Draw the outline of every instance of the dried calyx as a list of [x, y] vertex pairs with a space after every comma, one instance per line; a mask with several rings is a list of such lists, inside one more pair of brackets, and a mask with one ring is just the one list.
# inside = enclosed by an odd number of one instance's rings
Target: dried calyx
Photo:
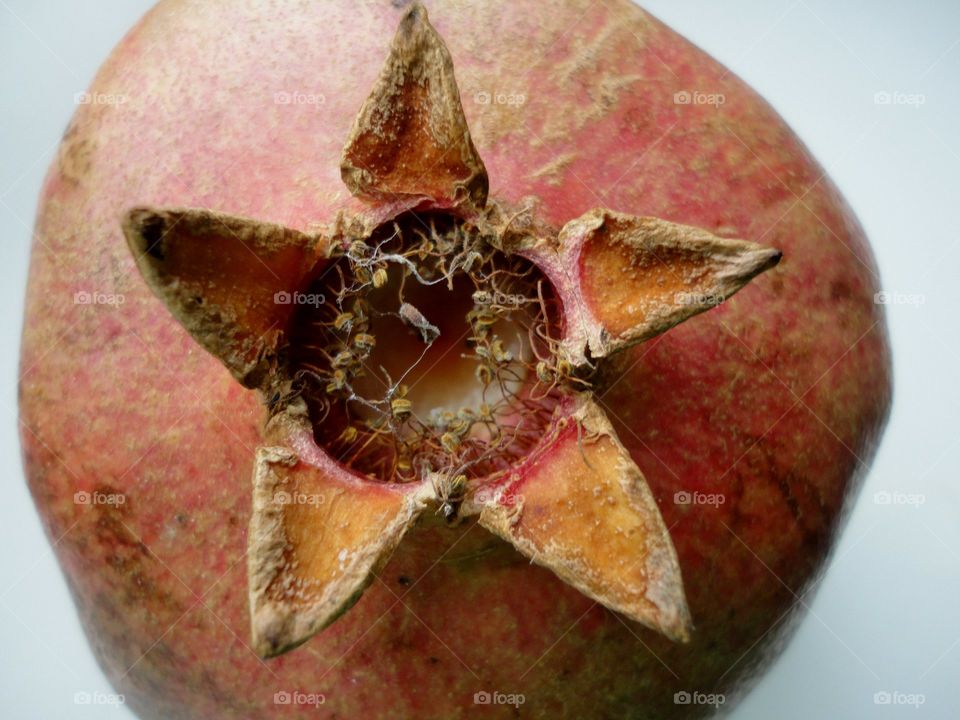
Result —
[[265, 657], [288, 651], [331, 623], [354, 603], [404, 535], [430, 509], [451, 524], [476, 517], [478, 522], [598, 602], [679, 641], [692, 630], [676, 554], [650, 490], [592, 395], [594, 373], [607, 356], [653, 336], [730, 296], [780, 259], [780, 252], [748, 242], [718, 238], [703, 230], [598, 208], [556, 230], [540, 224], [529, 207], [507, 208], [487, 197], [487, 175], [467, 129], [449, 53], [418, 4], [404, 15], [383, 70], [347, 141], [340, 167], [345, 184], [368, 208], [357, 216], [340, 215], [324, 232], [310, 233], [199, 209], [133, 208], [124, 219], [124, 232], [144, 279], [184, 327], [247, 387], [261, 392], [270, 413], [254, 465], [248, 564], [252, 633], [256, 650]]

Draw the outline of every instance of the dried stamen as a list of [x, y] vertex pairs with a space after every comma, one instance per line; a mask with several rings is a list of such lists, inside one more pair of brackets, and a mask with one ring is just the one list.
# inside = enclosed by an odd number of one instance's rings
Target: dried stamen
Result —
[[[444, 216], [409, 215], [375, 232], [367, 241], [346, 241], [335, 254], [335, 269], [316, 282], [312, 296], [325, 298], [324, 305], [301, 307], [290, 344], [294, 365], [313, 416], [317, 440], [338, 459], [363, 475], [386, 481], [412, 481], [432, 477], [476, 477], [503, 470], [522, 457], [542, 438], [568, 377], [556, 355], [559, 345], [558, 311], [545, 279], [529, 261], [499, 251], [477, 228]], [[404, 339], [404, 334], [417, 338], [417, 344]]]

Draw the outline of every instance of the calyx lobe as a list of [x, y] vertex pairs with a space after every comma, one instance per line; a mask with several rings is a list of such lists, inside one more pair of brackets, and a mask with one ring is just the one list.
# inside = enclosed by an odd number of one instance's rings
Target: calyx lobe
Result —
[[687, 641], [692, 626], [684, 595], [679, 565], [670, 537], [645, 479], [614, 433], [604, 413], [588, 394], [581, 394], [567, 420], [546, 448], [517, 470], [517, 474], [494, 493], [487, 491], [478, 522], [515, 546], [518, 550], [600, 603], [675, 640]]
[[342, 156], [341, 175], [350, 192], [369, 201], [391, 202], [406, 197], [420, 197], [436, 208], [463, 208], [470, 212], [483, 208], [487, 200], [488, 180], [484, 165], [473, 144], [463, 111], [450, 54], [443, 41], [429, 22], [424, 8], [417, 3], [402, 19], [385, 64], [370, 96], [360, 110]]
[[248, 587], [254, 648], [262, 657], [275, 656], [293, 648], [327, 626], [353, 605], [426, 506], [426, 495], [416, 486], [364, 482], [343, 472], [331, 458], [313, 448], [310, 428], [304, 413], [288, 412], [275, 416], [267, 428], [265, 440], [270, 444], [257, 450], [254, 471], [253, 508], [248, 537]]
[[292, 294], [304, 286], [325, 255], [328, 246], [323, 238], [277, 225], [195, 208], [152, 209], [143, 207], [129, 210], [123, 218], [123, 231], [140, 273], [173, 315], [205, 349], [220, 359], [245, 387], [266, 389], [269, 373], [275, 361], [275, 353], [293, 311]]
[[557, 285], [565, 291], [564, 303], [568, 326], [564, 350], [575, 365], [585, 362], [587, 357], [601, 358], [654, 337], [689, 318], [725, 302], [759, 274], [775, 266], [781, 259], [780, 251], [743, 240], [721, 238], [705, 230], [651, 217], [638, 217], [599, 208], [567, 223], [559, 233], [557, 255], [545, 259], [543, 263], [565, 278]]

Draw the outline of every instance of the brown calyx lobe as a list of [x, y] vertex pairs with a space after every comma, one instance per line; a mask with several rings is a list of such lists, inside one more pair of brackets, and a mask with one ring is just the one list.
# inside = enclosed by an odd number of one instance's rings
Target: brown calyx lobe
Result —
[[461, 208], [471, 211], [482, 209], [486, 203], [489, 183], [485, 167], [472, 141], [462, 107], [450, 54], [443, 41], [429, 23], [426, 10], [417, 2], [406, 14], [400, 24], [388, 57], [371, 94], [359, 112], [342, 156], [341, 175], [348, 189], [359, 197], [376, 202], [392, 202], [406, 198], [425, 198], [436, 208]]

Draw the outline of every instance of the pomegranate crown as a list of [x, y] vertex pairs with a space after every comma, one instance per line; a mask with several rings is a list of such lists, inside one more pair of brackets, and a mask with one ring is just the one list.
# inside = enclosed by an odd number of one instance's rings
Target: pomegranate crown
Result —
[[514, 208], [489, 197], [488, 173], [471, 138], [447, 48], [418, 3], [405, 12], [374, 89], [359, 111], [341, 157], [341, 177], [361, 209], [341, 212], [323, 231], [308, 232], [197, 208], [133, 208], [123, 218], [123, 231], [147, 285], [198, 343], [221, 361], [241, 384], [262, 394], [269, 412], [253, 468], [253, 505], [248, 536], [248, 585], [254, 648], [264, 657], [284, 653], [326, 627], [356, 602], [404, 536], [417, 522], [478, 523], [604, 606], [681, 642], [692, 630], [676, 553], [652, 493], [595, 396], [608, 358], [718, 304], [780, 260], [780, 251], [657, 219], [596, 208], [556, 230], [537, 220], [533, 203]]

